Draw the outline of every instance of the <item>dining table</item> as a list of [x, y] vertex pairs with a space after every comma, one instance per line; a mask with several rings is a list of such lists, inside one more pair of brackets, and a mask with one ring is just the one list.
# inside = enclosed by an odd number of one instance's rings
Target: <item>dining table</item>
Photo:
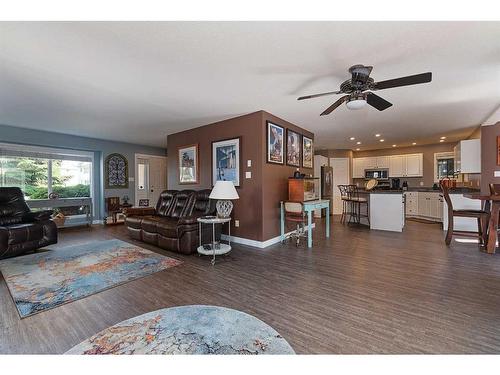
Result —
[[498, 229], [500, 210], [500, 195], [493, 195], [486, 193], [467, 193], [462, 196], [471, 199], [475, 199], [480, 200], [484, 202], [483, 206], [486, 211], [490, 210], [490, 216], [488, 228], [488, 234], [487, 241], [485, 245], [485, 249], [488, 254], [494, 254], [498, 238]]

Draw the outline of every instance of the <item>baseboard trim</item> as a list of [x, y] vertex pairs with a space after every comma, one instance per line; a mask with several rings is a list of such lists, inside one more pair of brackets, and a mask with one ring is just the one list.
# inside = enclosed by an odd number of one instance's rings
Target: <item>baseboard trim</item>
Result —
[[[265, 241], [259, 241], [240, 237], [234, 236], [229, 236], [225, 234], [221, 234], [221, 239], [225, 240], [229, 240], [232, 242], [240, 244], [254, 247], [263, 249], [270, 246], [280, 242], [281, 240], [281, 236], [277, 236], [273, 238], [269, 239]], [[315, 223], [311, 224], [311, 228], [315, 229]], [[292, 230], [284, 235], [287, 236], [293, 232]]]

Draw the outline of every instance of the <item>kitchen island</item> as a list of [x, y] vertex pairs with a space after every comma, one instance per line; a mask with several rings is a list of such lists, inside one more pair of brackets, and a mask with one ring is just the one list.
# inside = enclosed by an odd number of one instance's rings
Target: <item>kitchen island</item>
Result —
[[[369, 191], [363, 190], [358, 190], [359, 197], [367, 199], [368, 203], [367, 205], [362, 205], [363, 208], [369, 212], [369, 223], [370, 229], [379, 230], [402, 232], [405, 224], [405, 212], [404, 195], [402, 190], [373, 190]], [[361, 224], [369, 225], [366, 217], [361, 217]], [[366, 215], [367, 211], [361, 211], [361, 215]]]

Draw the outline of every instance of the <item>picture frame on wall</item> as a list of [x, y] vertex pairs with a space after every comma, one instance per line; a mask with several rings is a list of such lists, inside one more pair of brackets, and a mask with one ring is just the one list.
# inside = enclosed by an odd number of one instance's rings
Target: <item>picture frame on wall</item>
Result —
[[313, 153], [314, 155], [313, 146], [313, 140], [310, 138], [303, 135], [302, 138], [302, 166], [305, 168], [313, 168]]
[[292, 130], [287, 128], [286, 133], [287, 137], [286, 146], [286, 164], [290, 166], [300, 167], [301, 161], [301, 134], [298, 133]]
[[179, 184], [195, 184], [199, 183], [199, 148], [198, 144], [194, 144], [190, 145], [184, 146], [178, 148], [178, 164], [179, 180]]
[[112, 153], [106, 157], [105, 162], [105, 189], [128, 189], [129, 185], [129, 180], [128, 163], [127, 159], [123, 155], [116, 153]]
[[240, 165], [241, 159], [240, 155], [241, 145], [241, 137], [236, 137], [236, 138], [221, 140], [212, 142], [212, 185], [215, 185], [216, 181], [222, 180], [223, 181], [232, 181], [236, 187], [240, 186]]
[[284, 164], [284, 128], [271, 122], [267, 121], [267, 162], [277, 164]]

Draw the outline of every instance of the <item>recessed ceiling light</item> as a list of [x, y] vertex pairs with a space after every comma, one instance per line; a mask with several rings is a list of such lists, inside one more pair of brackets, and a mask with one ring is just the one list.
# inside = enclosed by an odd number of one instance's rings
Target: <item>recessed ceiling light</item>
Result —
[[376, 137], [380, 137], [382, 135], [380, 134], [375, 134]]
[[360, 149], [361, 148], [356, 148], [356, 151], [359, 151]]
[[384, 139], [380, 139], [380, 142], [384, 142]]
[[360, 145], [362, 143], [359, 141], [357, 141], [356, 144]]
[[439, 138], [442, 140], [446, 139], [446, 136], [443, 136]]
[[444, 139], [441, 139], [440, 141], [441, 143], [444, 142]]
[[349, 139], [352, 141], [353, 140], [355, 140], [355, 137], [350, 137]]
[[416, 145], [416, 142], [413, 142], [412, 145]]
[[392, 147], [396, 147], [396, 144], [393, 144]]

